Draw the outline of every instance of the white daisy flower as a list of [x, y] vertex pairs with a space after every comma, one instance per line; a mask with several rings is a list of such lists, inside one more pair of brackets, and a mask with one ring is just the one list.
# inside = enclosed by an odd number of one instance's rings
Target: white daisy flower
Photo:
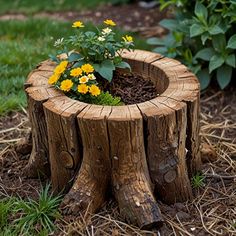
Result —
[[106, 35], [112, 32], [112, 29], [111, 29], [107, 27], [108, 28], [105, 28], [102, 30], [102, 34], [105, 35]]
[[88, 76], [81, 76], [83, 77], [79, 78], [79, 82], [82, 84], [83, 84], [87, 83], [89, 79]]
[[95, 78], [94, 74], [89, 74], [87, 77], [91, 80], [96, 80], [96, 76]]
[[100, 37], [99, 35], [98, 40], [98, 41], [102, 41], [100, 42], [105, 41], [105, 38], [104, 37]]
[[57, 39], [54, 43], [54, 46], [57, 47], [59, 47], [63, 42], [64, 38], [59, 38], [61, 39]]

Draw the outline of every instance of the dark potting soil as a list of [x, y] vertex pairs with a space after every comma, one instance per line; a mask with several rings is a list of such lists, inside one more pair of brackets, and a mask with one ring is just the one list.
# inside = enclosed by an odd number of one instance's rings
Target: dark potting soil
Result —
[[102, 78], [98, 75], [96, 75], [98, 83], [99, 83], [103, 90], [104, 91], [108, 91], [114, 96], [120, 97], [122, 101], [125, 105], [139, 103], [147, 101], [157, 97], [158, 94], [155, 86], [152, 81], [144, 79], [143, 77], [134, 73], [123, 73], [115, 71], [111, 82], [109, 82], [103, 78]]

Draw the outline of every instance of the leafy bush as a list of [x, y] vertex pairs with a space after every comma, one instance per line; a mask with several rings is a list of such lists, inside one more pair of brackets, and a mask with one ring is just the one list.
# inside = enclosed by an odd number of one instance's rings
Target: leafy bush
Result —
[[[236, 0], [198, 0], [194, 1], [180, 0], [168, 0], [170, 1], [161, 0], [161, 9], [163, 9], [170, 6], [175, 7], [175, 19], [164, 19], [159, 24], [170, 31], [168, 35], [163, 39], [153, 38], [148, 39], [148, 43], [152, 45], [157, 45], [154, 51], [177, 59], [181, 61], [186, 65], [196, 74], [200, 81], [202, 90], [203, 89], [207, 88], [212, 77], [216, 77], [218, 83], [221, 89], [224, 89], [230, 82], [232, 77], [233, 69], [236, 63]], [[194, 9], [192, 6], [193, 2], [195, 5]]]

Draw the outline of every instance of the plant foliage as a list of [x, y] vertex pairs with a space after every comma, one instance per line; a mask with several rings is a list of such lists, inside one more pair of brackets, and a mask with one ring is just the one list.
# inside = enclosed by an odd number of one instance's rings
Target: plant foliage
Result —
[[204, 182], [205, 178], [201, 173], [197, 173], [196, 175], [192, 177], [191, 181], [193, 188], [199, 188], [204, 186], [205, 185]]
[[18, 197], [6, 197], [0, 200], [0, 236], [4, 236], [33, 235], [48, 235], [55, 229], [54, 220], [60, 217], [58, 207], [61, 201], [61, 196], [54, 196], [48, 192], [50, 187], [48, 184], [39, 194], [39, 197], [37, 201], [32, 199], [24, 200]]
[[50, 185], [47, 185], [39, 194], [39, 198], [37, 202], [31, 199], [25, 201], [21, 199], [16, 202], [15, 207], [15, 212], [21, 216], [15, 220], [14, 223], [16, 226], [16, 231], [21, 235], [30, 234], [28, 235], [33, 235], [44, 232], [44, 231], [51, 232], [55, 229], [54, 220], [60, 217], [59, 210], [58, 212], [58, 207], [61, 201], [61, 196], [54, 196], [51, 194], [49, 192]]
[[[221, 89], [224, 89], [231, 81], [233, 70], [236, 65], [236, 0], [197, 0], [193, 1], [181, 0], [160, 0], [161, 5], [161, 9], [163, 9], [170, 6], [175, 8], [175, 19], [165, 19], [160, 22], [160, 25], [166, 28], [171, 32], [163, 39], [151, 38], [148, 41], [149, 44], [157, 46], [154, 51], [170, 57], [176, 58], [188, 66], [198, 77], [200, 81], [202, 90], [203, 89], [207, 88], [212, 77], [216, 77], [218, 83]], [[191, 5], [195, 4], [194, 9]]]
[[[55, 42], [55, 46], [61, 50], [57, 53], [65, 53], [65, 57], [60, 60], [60, 56], [51, 56], [51, 59], [58, 64], [48, 82], [64, 92], [69, 96], [80, 101], [87, 101], [88, 103], [92, 103], [104, 105], [108, 105], [111, 103], [119, 103], [118, 98], [111, 99], [112, 95], [105, 92], [99, 87], [96, 76], [98, 75], [111, 82], [115, 68], [130, 68], [129, 64], [122, 60], [121, 53], [124, 49], [130, 50], [134, 46], [132, 36], [126, 35], [119, 39], [116, 38], [113, 29], [117, 24], [113, 21], [108, 19], [104, 21], [105, 28], [104, 26], [102, 30], [94, 26], [94, 30], [83, 30], [84, 26], [83, 22], [77, 21], [73, 23], [72, 27], [76, 28], [77, 31], [75, 35], [69, 37], [69, 39], [60, 39]], [[104, 100], [104, 104], [100, 103]]]

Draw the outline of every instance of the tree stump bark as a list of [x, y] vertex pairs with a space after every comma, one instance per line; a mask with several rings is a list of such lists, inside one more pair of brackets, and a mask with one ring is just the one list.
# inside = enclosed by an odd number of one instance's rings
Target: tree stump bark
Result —
[[153, 81], [160, 95], [149, 101], [137, 104], [117, 107], [92, 105], [73, 100], [48, 85], [47, 81], [55, 65], [49, 61], [44, 62], [30, 74], [26, 83], [30, 118], [32, 125], [33, 148], [29, 163], [26, 169], [29, 176], [35, 176], [38, 172], [47, 173], [50, 167], [52, 186], [55, 193], [63, 192], [66, 194], [61, 207], [66, 214], [78, 214], [84, 211], [95, 212], [101, 208], [107, 198], [107, 193], [112, 192], [118, 203], [120, 211], [126, 220], [143, 228], [148, 228], [160, 225], [163, 221], [156, 201], [160, 200], [168, 204], [185, 201], [192, 198], [192, 192], [190, 178], [200, 169], [201, 163], [199, 148], [199, 84], [196, 77], [184, 66], [178, 61], [164, 57], [158, 54], [139, 50], [132, 52], [124, 52], [123, 57], [130, 65], [133, 72]]

